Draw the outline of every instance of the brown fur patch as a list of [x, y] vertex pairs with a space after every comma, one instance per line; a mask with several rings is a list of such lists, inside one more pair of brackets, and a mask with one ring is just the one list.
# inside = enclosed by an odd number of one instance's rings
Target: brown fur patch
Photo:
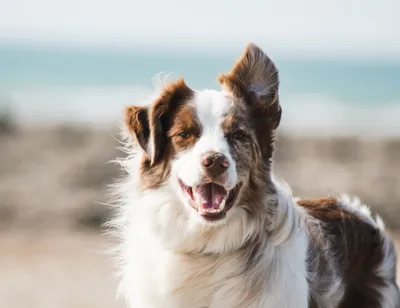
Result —
[[278, 93], [279, 85], [279, 80], [278, 71], [271, 59], [255, 44], [249, 44], [242, 56], [229, 74], [221, 74], [218, 80], [222, 86], [228, 90], [234, 97], [241, 98], [250, 106], [256, 109], [256, 112], [268, 118], [270, 129], [276, 129], [279, 125], [282, 111], [279, 102], [279, 97]]
[[269, 57], [257, 46], [253, 44], [249, 44], [242, 56], [229, 74], [224, 74], [219, 77], [219, 81], [224, 88], [231, 94], [232, 100], [237, 107], [238, 115], [245, 114], [247, 118], [240, 122], [247, 121], [251, 123], [251, 128], [254, 133], [262, 154], [262, 158], [269, 169], [274, 148], [275, 135], [275, 131], [279, 125], [282, 112], [279, 102], [279, 97], [278, 93], [279, 87], [279, 80], [278, 71]]
[[178, 109], [193, 97], [193, 91], [186, 84], [182, 78], [168, 87], [164, 88], [163, 92], [156, 102], [153, 104], [149, 114], [150, 136], [153, 143], [153, 156], [151, 160], [151, 164], [155, 164], [162, 158], [164, 150], [168, 142], [168, 131], [171, 127]]
[[230, 147], [230, 151], [235, 161], [238, 173], [245, 172], [247, 173], [252, 166], [258, 166], [261, 159], [261, 150], [259, 146], [259, 142], [256, 135], [254, 126], [252, 124], [253, 120], [246, 107], [237, 102], [230, 112], [225, 118], [222, 123], [222, 128]]
[[148, 108], [142, 107], [131, 106], [126, 109], [125, 114], [125, 123], [129, 130], [135, 138], [136, 142], [140, 145], [143, 150], [147, 151], [147, 143], [150, 136], [150, 131], [148, 123]]
[[[141, 169], [142, 177], [142, 189], [154, 189], [160, 186], [168, 176], [170, 172], [170, 163], [175, 154], [179, 151], [193, 145], [198, 137], [200, 128], [195, 119], [193, 109], [188, 105], [193, 96], [193, 91], [185, 83], [183, 79], [181, 79], [165, 88], [158, 99], [149, 107], [129, 107], [126, 111], [126, 124], [129, 130], [135, 137], [135, 139], [147, 154], [143, 160]], [[189, 138], [182, 138], [179, 134], [186, 131], [190, 134]]]
[[194, 107], [188, 104], [186, 105], [182, 105], [176, 112], [174, 116], [173, 124], [168, 132], [168, 137], [172, 140], [172, 144], [175, 152], [183, 151], [193, 146], [199, 138], [201, 133], [201, 128], [198, 120], [195, 113]]
[[[385, 260], [385, 239], [382, 235], [380, 230], [357, 214], [350, 212], [340, 204], [339, 200], [332, 198], [325, 198], [317, 200], [307, 200], [299, 201], [298, 204], [306, 210], [309, 215], [321, 222], [321, 228], [310, 229], [311, 241], [309, 251], [309, 266], [319, 265], [315, 269], [319, 278], [315, 281], [323, 281], [323, 277], [331, 277], [334, 272], [340, 277], [345, 288], [344, 297], [340, 303], [339, 308], [362, 307], [381, 307], [381, 296], [380, 289], [386, 286], [389, 281], [378, 275], [378, 268]], [[395, 284], [396, 273], [394, 267], [392, 280]], [[314, 285], [315, 290], [320, 290], [321, 285]], [[311, 280], [311, 284], [316, 283]], [[394, 245], [392, 248], [394, 254]]]
[[315, 200], [302, 200], [298, 201], [298, 204], [306, 209], [313, 217], [317, 218], [322, 221], [327, 222], [338, 220], [343, 220], [347, 219], [360, 221], [360, 217], [350, 213], [341, 207], [339, 205], [337, 199], [331, 198], [322, 198]]
[[238, 202], [248, 214], [255, 219], [259, 219], [273, 213], [277, 204], [269, 204], [267, 209], [264, 204], [265, 195], [273, 195], [276, 193], [275, 188], [271, 181], [270, 172], [271, 159], [273, 154], [273, 143], [272, 130], [269, 128], [267, 119], [259, 115], [240, 98], [232, 97], [233, 107], [222, 123], [222, 127], [230, 147], [230, 152], [235, 162], [239, 180], [243, 183]]
[[[242, 56], [229, 74], [224, 74], [219, 77], [219, 81], [222, 86], [229, 94], [229, 98], [233, 104], [233, 108], [223, 122], [223, 129], [230, 145], [232, 155], [236, 163], [238, 174], [244, 184], [241, 190], [239, 204], [255, 219], [267, 216], [273, 216], [276, 209], [277, 204], [269, 204], [267, 209], [263, 203], [265, 195], [274, 195], [276, 192], [270, 176], [275, 137], [275, 131], [279, 124], [281, 116], [281, 111], [278, 94], [279, 82], [278, 72], [274, 64], [259, 47], [250, 43]], [[246, 177], [243, 181], [243, 173]]]

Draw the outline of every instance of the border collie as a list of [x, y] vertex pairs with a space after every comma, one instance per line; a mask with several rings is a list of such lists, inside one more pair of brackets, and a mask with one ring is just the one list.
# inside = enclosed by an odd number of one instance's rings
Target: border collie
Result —
[[400, 295], [396, 280], [396, 253], [394, 244], [388, 235], [380, 218], [372, 218], [369, 209], [358, 201], [347, 198], [327, 198], [316, 200], [301, 200], [294, 198], [286, 185], [275, 180], [271, 170], [275, 134], [281, 119], [281, 108], [278, 91], [279, 81], [277, 68], [268, 56], [256, 45], [250, 43], [230, 73], [219, 75], [220, 91], [191, 89], [182, 79], [162, 87], [149, 105], [127, 107], [125, 117], [125, 139], [128, 156], [120, 162], [127, 175], [115, 186], [119, 212], [110, 224], [116, 233], [119, 243], [116, 250], [120, 279], [120, 291], [125, 297], [130, 308], [241, 308], [372, 307], [393, 308], [400, 307]]

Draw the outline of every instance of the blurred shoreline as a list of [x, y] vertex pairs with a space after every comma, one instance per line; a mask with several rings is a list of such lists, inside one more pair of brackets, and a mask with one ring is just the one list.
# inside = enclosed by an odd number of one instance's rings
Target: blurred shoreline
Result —
[[[4, 125], [0, 130], [0, 229], [33, 229], [38, 230], [51, 228], [62, 229], [89, 229], [98, 230], [102, 222], [108, 218], [111, 208], [106, 205], [106, 187], [121, 176], [117, 166], [108, 162], [123, 154], [116, 149], [118, 144], [115, 138], [118, 132], [117, 128], [103, 129], [94, 129], [82, 126], [71, 126], [67, 125], [24, 128], [16, 126]], [[277, 147], [274, 157], [275, 164], [274, 171], [277, 178], [285, 181], [292, 187], [294, 195], [303, 198], [310, 198], [343, 193], [358, 197], [371, 207], [372, 211], [382, 216], [388, 228], [395, 230], [400, 229], [400, 158], [400, 138], [373, 139], [369, 140], [353, 137], [302, 137], [282, 134], [278, 136]]]

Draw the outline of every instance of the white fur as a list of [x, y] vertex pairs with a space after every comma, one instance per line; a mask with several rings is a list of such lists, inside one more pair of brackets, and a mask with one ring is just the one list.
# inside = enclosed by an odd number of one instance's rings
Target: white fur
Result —
[[[290, 197], [282, 191], [280, 197], [283, 207], [279, 224], [282, 228], [263, 242], [263, 255], [253, 269], [242, 272], [241, 254], [233, 250], [261, 227], [249, 223], [243, 215], [239, 212], [229, 217], [225, 225], [209, 226], [191, 221], [190, 215], [175, 205], [178, 201], [167, 187], [151, 193], [131, 193], [129, 207], [125, 212], [127, 225], [122, 231], [122, 243], [119, 249], [121, 260], [121, 281], [120, 290], [126, 298], [130, 307], [196, 307], [224, 308], [247, 307], [251, 308], [288, 307], [308, 307], [308, 287], [306, 279], [307, 275], [305, 265], [307, 238], [299, 228], [298, 215]], [[220, 256], [197, 255], [193, 253], [200, 246], [206, 247], [204, 252], [220, 253]], [[247, 298], [247, 294], [256, 282], [260, 284], [258, 292]], [[211, 239], [204, 236], [212, 230], [218, 235]], [[291, 295], [287, 297], [287, 290], [291, 290]], [[187, 253], [191, 249], [193, 254]]]
[[377, 224], [376, 223], [373, 218], [372, 218], [370, 209], [367, 205], [363, 204], [359, 198], [355, 197], [351, 198], [350, 196], [344, 194], [339, 200], [339, 203], [340, 201], [342, 207], [349, 212], [363, 219], [370, 224], [375, 226]]
[[395, 248], [392, 242], [387, 238], [383, 238], [384, 242], [384, 258], [377, 270], [377, 275], [381, 277], [387, 281], [392, 281], [392, 283], [388, 283], [387, 285], [380, 287], [380, 292], [382, 295], [382, 308], [397, 308], [400, 303], [400, 293], [398, 288], [395, 284], [393, 274], [394, 270], [395, 272], [394, 266], [396, 263], [396, 259]]
[[399, 290], [395, 283], [392, 283], [388, 285], [384, 287], [383, 286], [381, 290], [382, 298], [381, 307], [384, 308], [398, 308], [400, 304], [400, 297]]

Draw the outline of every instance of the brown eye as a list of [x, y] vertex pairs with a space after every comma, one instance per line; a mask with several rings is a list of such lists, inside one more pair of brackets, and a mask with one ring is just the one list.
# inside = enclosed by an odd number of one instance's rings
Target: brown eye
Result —
[[190, 134], [185, 132], [182, 132], [178, 134], [178, 136], [184, 139], [186, 139], [190, 137], [191, 135]]

